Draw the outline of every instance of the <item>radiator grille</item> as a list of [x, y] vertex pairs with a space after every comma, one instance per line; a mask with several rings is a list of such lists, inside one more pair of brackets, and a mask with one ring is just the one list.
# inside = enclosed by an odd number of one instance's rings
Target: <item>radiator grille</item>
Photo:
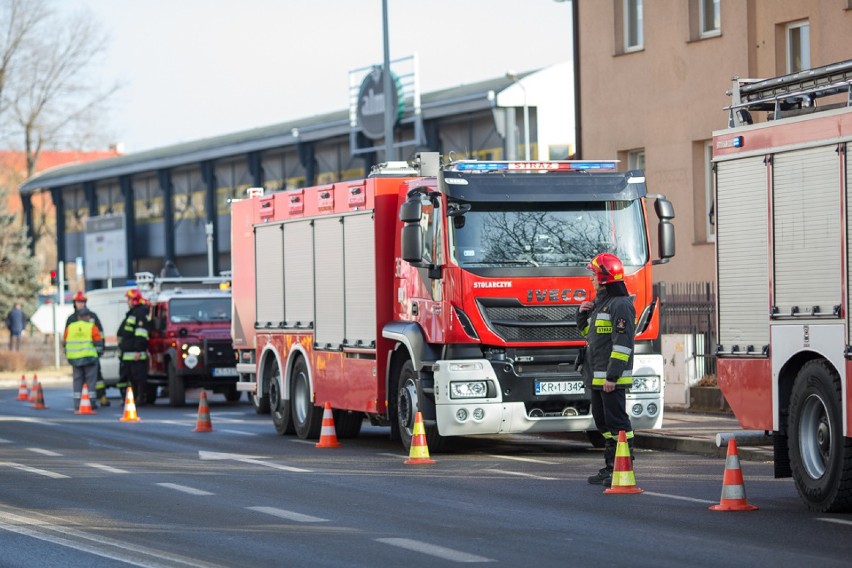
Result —
[[480, 312], [491, 329], [504, 340], [510, 342], [549, 342], [583, 340], [576, 323], [577, 306], [561, 305], [546, 305], [526, 306], [515, 300], [489, 299], [478, 299]]

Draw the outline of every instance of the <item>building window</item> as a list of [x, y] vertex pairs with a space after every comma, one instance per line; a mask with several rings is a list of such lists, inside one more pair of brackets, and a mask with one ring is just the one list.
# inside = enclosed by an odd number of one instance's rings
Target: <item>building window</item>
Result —
[[635, 150], [628, 151], [627, 156], [627, 162], [628, 170], [632, 170], [636, 169], [645, 171], [645, 149], [637, 149]]
[[712, 141], [709, 141], [704, 144], [704, 181], [705, 203], [705, 231], [707, 242], [715, 242], [715, 228], [716, 224], [715, 211], [715, 173], [712, 162], [713, 153], [712, 148]]
[[786, 26], [787, 60], [787, 73], [794, 73], [811, 68], [810, 53], [810, 48], [809, 25], [807, 21], [790, 23]]
[[642, 0], [624, 0], [624, 6], [623, 10], [624, 16], [624, 48], [625, 52], [637, 51], [643, 49], [644, 45], [643, 26], [643, 6]]
[[700, 37], [702, 38], [718, 36], [720, 33], [720, 0], [699, 0], [699, 21]]

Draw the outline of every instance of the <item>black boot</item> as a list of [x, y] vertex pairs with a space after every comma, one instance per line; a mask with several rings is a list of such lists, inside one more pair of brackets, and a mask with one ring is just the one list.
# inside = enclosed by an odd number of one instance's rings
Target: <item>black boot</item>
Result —
[[616, 441], [608, 438], [604, 449], [605, 467], [600, 469], [596, 475], [589, 476], [587, 480], [589, 484], [611, 486], [612, 476], [616, 450]]

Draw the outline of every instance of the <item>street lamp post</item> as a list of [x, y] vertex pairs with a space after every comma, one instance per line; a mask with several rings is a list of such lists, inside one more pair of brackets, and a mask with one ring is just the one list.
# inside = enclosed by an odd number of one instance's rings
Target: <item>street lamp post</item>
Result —
[[517, 86], [521, 88], [523, 95], [523, 110], [524, 132], [525, 160], [529, 162], [531, 158], [530, 153], [529, 113], [529, 109], [527, 101], [527, 95], [526, 90], [522, 83], [519, 80], [516, 72], [512, 71], [508, 71], [506, 74], [506, 78], [514, 82]]

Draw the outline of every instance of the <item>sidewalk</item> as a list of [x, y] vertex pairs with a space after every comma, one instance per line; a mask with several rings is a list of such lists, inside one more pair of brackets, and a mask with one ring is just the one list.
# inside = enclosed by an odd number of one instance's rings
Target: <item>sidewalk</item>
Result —
[[763, 432], [743, 430], [734, 416], [728, 413], [702, 412], [692, 412], [688, 410], [665, 408], [662, 430], [636, 430], [634, 444], [638, 448], [676, 451], [721, 457], [725, 457], [727, 453], [727, 439], [721, 440], [721, 447], [717, 446], [717, 433], [734, 433], [744, 437], [736, 439], [739, 458], [764, 461], [773, 460], [772, 438], [765, 436]]

